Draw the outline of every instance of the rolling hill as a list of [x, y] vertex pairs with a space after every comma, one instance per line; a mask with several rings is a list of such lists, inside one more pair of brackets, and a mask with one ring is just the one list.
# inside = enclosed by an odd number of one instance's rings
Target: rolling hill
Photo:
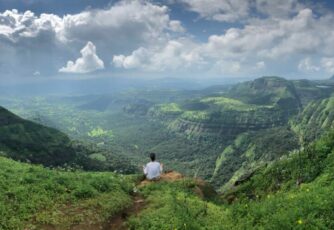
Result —
[[102, 161], [95, 157], [98, 154], [103, 156], [103, 151], [100, 150], [93, 147], [86, 146], [78, 142], [71, 141], [67, 135], [53, 128], [47, 127], [21, 118], [2, 107], [0, 107], [0, 149], [1, 155], [20, 161], [55, 167], [59, 166], [74, 167], [80, 167], [87, 170], [117, 170], [121, 169], [125, 172], [134, 172], [135, 170], [129, 162], [123, 157], [116, 155], [108, 155], [108, 157]]

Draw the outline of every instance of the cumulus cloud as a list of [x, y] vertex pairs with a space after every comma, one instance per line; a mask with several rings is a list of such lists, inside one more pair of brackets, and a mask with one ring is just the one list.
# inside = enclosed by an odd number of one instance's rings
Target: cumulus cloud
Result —
[[198, 68], [204, 62], [197, 51], [197, 44], [193, 43], [191, 40], [183, 38], [178, 40], [171, 40], [161, 46], [157, 46], [148, 48], [141, 47], [135, 50], [128, 56], [122, 55], [115, 55], [113, 58], [113, 64], [117, 67], [121, 67], [126, 69], [139, 68], [148, 71], [153, 71], [160, 72], [168, 70], [186, 69], [196, 64]]
[[176, 32], [185, 32], [185, 30], [180, 21], [176, 20], [171, 20], [169, 23], [169, 27], [171, 31]]
[[68, 61], [66, 66], [59, 69], [59, 72], [70, 73], [89, 73], [97, 70], [104, 69], [104, 62], [98, 57], [96, 53], [96, 49], [95, 45], [91, 42], [89, 41], [86, 45], [80, 52], [82, 56], [79, 58], [74, 62], [72, 61]]
[[62, 22], [60, 17], [52, 14], [41, 14], [38, 18], [32, 11], [27, 11], [23, 13], [19, 13], [17, 10], [13, 9], [14, 10], [7, 10], [0, 14], [0, 35], [2, 39], [6, 39], [11, 42], [17, 43], [25, 39], [32, 38], [36, 38], [40, 36], [49, 36], [51, 39], [55, 34], [61, 30], [61, 26]]
[[303, 59], [299, 62], [298, 67], [298, 69], [303, 72], [316, 72], [320, 70], [320, 67], [314, 64], [313, 63], [312, 59], [309, 57]]
[[179, 0], [178, 2], [184, 3], [187, 6], [188, 10], [198, 13], [202, 17], [206, 19], [211, 20], [226, 22], [233, 22], [242, 20], [246, 20], [253, 17], [255, 15], [259, 14], [270, 17], [286, 17], [294, 13], [297, 13], [304, 6], [296, 0], [277, 0], [273, 1], [263, 0]]
[[328, 73], [333, 74], [334, 74], [334, 58], [330, 58], [326, 57], [327, 58], [322, 58], [321, 63], [322, 66]]
[[[273, 1], [259, 0], [173, 0], [173, 2], [182, 2], [187, 9], [198, 13], [200, 17], [190, 26], [196, 26], [198, 20], [209, 20], [205, 22], [217, 29], [221, 25], [227, 29], [220, 33], [209, 34], [205, 41], [203, 35], [196, 34], [196, 29], [183, 27], [190, 24], [170, 18], [171, 9], [161, 4], [145, 0], [121, 0], [103, 9], [90, 9], [79, 13], [62, 16], [51, 14], [35, 15], [32, 11], [21, 12], [10, 10], [0, 13], [0, 73], [12, 72], [33, 75], [36, 69], [45, 75], [63, 72], [90, 72], [104, 68], [108, 71], [114, 68], [135, 69], [146, 71], [175, 73], [182, 72], [210, 74], [214, 72], [220, 75], [227, 74], [251, 74], [278, 69], [305, 72], [331, 73], [333, 69], [334, 37], [334, 12], [328, 11], [319, 13], [296, 0], [277, 0]], [[105, 67], [102, 60], [113, 63]], [[80, 50], [82, 56], [74, 60]], [[98, 56], [94, 47], [98, 47]], [[92, 41], [83, 48], [87, 41]], [[225, 22], [239, 22], [231, 24]]]
[[254, 55], [254, 53], [267, 58], [274, 58], [295, 53], [311, 53], [330, 48], [332, 50], [334, 48], [328, 39], [332, 32], [327, 29], [331, 27], [333, 19], [323, 18], [316, 19], [310, 9], [303, 9], [296, 16], [291, 19], [270, 19], [257, 21], [252, 24], [247, 25], [243, 28], [232, 28], [227, 30], [225, 34], [221, 35], [214, 35], [210, 36], [207, 46], [207, 52], [212, 53], [223, 52], [227, 55], [232, 56], [248, 55], [249, 54]]
[[[227, 72], [238, 72], [242, 69], [251, 71], [264, 69], [266, 66], [263, 60], [269, 63], [282, 63], [283, 59], [288, 60], [292, 63], [297, 62], [298, 69], [302, 71], [314, 69], [315, 71], [318, 67], [312, 66], [309, 60], [304, 60], [299, 63], [300, 55], [324, 56], [334, 52], [334, 34], [332, 29], [334, 24], [334, 16], [330, 14], [322, 16], [316, 16], [311, 9], [306, 8], [299, 11], [295, 16], [288, 18], [273, 18], [254, 20], [243, 27], [239, 28], [231, 28], [221, 35], [213, 35], [209, 36], [208, 41], [203, 43], [195, 42], [194, 41], [183, 43], [172, 41], [166, 43], [159, 48], [153, 47], [142, 47], [134, 51], [129, 55], [115, 55], [113, 61], [115, 66], [126, 68], [139, 68], [153, 70], [157, 70], [172, 69], [190, 67], [197, 67], [200, 62], [202, 67], [206, 65], [203, 69], [230, 70]], [[175, 63], [169, 60], [175, 60]]]
[[231, 22], [247, 17], [249, 13], [250, 9], [250, 1], [246, 0], [180, 0], [188, 6], [189, 10], [199, 13], [201, 17], [213, 20]]
[[[123, 0], [103, 9], [94, 9], [85, 11], [75, 14], [69, 14], [62, 17], [52, 14], [47, 14], [35, 15], [32, 11], [20, 12], [16, 10], [10, 10], [0, 13], [0, 47], [2, 51], [6, 50], [6, 54], [0, 52], [0, 64], [9, 71], [14, 71], [13, 66], [20, 66], [20, 71], [25, 74], [29, 73], [33, 75], [35, 69], [40, 69], [44, 73], [49, 72], [50, 74], [58, 72], [60, 66], [71, 57], [75, 55], [86, 41], [92, 41], [99, 49], [99, 55], [102, 59], [111, 60], [114, 52], [127, 52], [149, 44], [165, 44], [169, 39], [169, 32], [176, 32], [179, 34], [185, 31], [180, 21], [170, 19], [168, 7], [162, 5], [158, 5], [148, 1], [131, 1]], [[1, 67], [1, 73], [6, 70]], [[16, 74], [19, 68], [15, 68]]]
[[298, 64], [300, 57], [309, 56], [319, 60], [323, 56], [327, 56], [334, 52], [333, 40], [334, 36], [333, 30], [334, 18], [332, 14], [317, 16], [313, 13], [311, 9], [306, 8], [301, 10], [294, 16], [290, 18], [274, 18], [255, 20], [241, 28], [231, 28], [221, 35], [211, 35], [206, 43], [201, 45], [201, 55], [221, 62], [226, 61], [239, 61], [243, 66], [250, 66], [256, 63], [257, 67], [262, 67], [261, 61], [266, 59], [266, 62], [275, 66], [284, 65], [284, 68], [292, 68], [293, 63], [296, 63], [296, 69], [305, 72], [306, 69], [315, 71], [319, 68], [311, 64], [309, 60], [305, 60]]
[[284, 17], [288, 17], [292, 14], [294, 14], [298, 13], [301, 9], [305, 8], [305, 6], [297, 0], [277, 0], [273, 1], [263, 0], [255, 0], [257, 1], [253, 2], [255, 8], [258, 13], [262, 13], [266, 16], [284, 18]]

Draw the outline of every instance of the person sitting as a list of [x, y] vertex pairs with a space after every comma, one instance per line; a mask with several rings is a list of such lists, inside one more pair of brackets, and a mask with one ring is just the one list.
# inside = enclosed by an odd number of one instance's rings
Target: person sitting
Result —
[[163, 164], [158, 163], [160, 162], [155, 161], [156, 157], [155, 153], [151, 153], [150, 156], [151, 162], [147, 163], [146, 166], [143, 166], [143, 170], [145, 175], [148, 180], [158, 180], [160, 177], [161, 172], [162, 174], [163, 168]]

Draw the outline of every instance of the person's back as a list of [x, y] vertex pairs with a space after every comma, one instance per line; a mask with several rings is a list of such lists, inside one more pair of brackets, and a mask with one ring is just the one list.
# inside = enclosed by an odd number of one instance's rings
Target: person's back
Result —
[[162, 171], [162, 167], [164, 167], [160, 163], [155, 161], [155, 154], [153, 153], [150, 154], [151, 162], [147, 163], [146, 166], [143, 167], [144, 173], [147, 179], [151, 180], [155, 179], [159, 179]]

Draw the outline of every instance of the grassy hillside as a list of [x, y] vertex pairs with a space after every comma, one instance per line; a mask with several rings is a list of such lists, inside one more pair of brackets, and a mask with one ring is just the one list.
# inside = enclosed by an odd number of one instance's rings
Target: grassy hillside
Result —
[[[82, 144], [77, 142], [73, 142], [63, 133], [53, 128], [47, 127], [21, 118], [10, 112], [2, 107], [0, 107], [0, 151], [2, 151], [2, 155], [21, 161], [42, 164], [46, 166], [59, 166], [80, 167], [91, 170], [112, 170], [123, 169], [124, 172], [134, 172], [135, 169], [132, 166], [126, 159], [116, 155], [108, 155], [106, 158], [104, 152], [93, 146], [85, 146]], [[90, 131], [93, 139], [96, 135], [105, 135], [109, 137], [110, 133], [98, 129]]]
[[70, 144], [70, 139], [64, 134], [52, 128], [50, 128], [25, 120], [13, 114], [0, 106], [0, 149], [6, 151], [9, 156], [15, 159], [24, 161], [28, 160], [34, 163], [41, 163], [47, 165], [53, 165], [55, 166], [76, 161], [77, 156]]
[[90, 225], [102, 223], [115, 214], [131, 205], [131, 200], [130, 193], [133, 187], [135, 181], [134, 177], [123, 176], [112, 173], [70, 172], [62, 170], [51, 170], [38, 166], [34, 166], [24, 163], [20, 163], [1, 157], [0, 158], [0, 176], [1, 180], [0, 185], [0, 229], [49, 229], [53, 227], [57, 227], [57, 229], [66, 229], [73, 225]]
[[141, 192], [149, 202], [148, 206], [142, 211], [140, 215], [129, 219], [129, 225], [134, 229], [235, 229], [334, 229], [334, 217], [333, 213], [334, 201], [333, 197], [334, 193], [334, 133], [330, 133], [308, 147], [299, 154], [295, 154], [269, 165], [265, 165], [252, 176], [234, 189], [224, 194], [220, 200], [216, 195], [208, 193], [206, 189], [200, 188], [194, 180], [186, 179], [171, 183], [157, 183], [141, 188]]
[[286, 127], [273, 128], [257, 132], [247, 132], [239, 135], [232, 144], [225, 148], [221, 155], [217, 158], [214, 173], [211, 181], [215, 186], [221, 190], [225, 190], [237, 183], [252, 175], [254, 171], [260, 167], [281, 157], [288, 154], [291, 151], [299, 148], [298, 138], [290, 128], [286, 126]]
[[303, 140], [306, 143], [315, 139], [321, 135], [325, 131], [330, 129], [334, 127], [334, 97], [330, 97], [328, 98], [319, 100], [315, 100], [306, 105], [303, 111], [292, 121], [292, 125], [297, 133], [299, 133]]
[[[293, 154], [269, 165], [263, 165], [256, 173], [227, 193], [219, 196], [203, 181], [184, 177], [174, 181], [162, 181], [139, 186], [137, 191], [144, 200], [143, 208], [125, 219], [128, 229], [192, 229], [304, 229], [332, 229], [334, 225], [333, 209], [334, 205], [334, 173], [334, 133], [330, 133], [309, 146], [302, 152]], [[132, 198], [131, 191], [136, 181], [135, 177], [126, 177], [111, 173], [70, 172], [50, 170], [41, 167], [12, 161], [4, 158], [0, 158], [0, 176], [2, 180], [0, 188], [0, 219], [0, 228], [7, 229], [49, 229], [54, 226], [60, 229], [88, 226], [98, 226], [108, 220], [112, 216], [130, 206]]]

